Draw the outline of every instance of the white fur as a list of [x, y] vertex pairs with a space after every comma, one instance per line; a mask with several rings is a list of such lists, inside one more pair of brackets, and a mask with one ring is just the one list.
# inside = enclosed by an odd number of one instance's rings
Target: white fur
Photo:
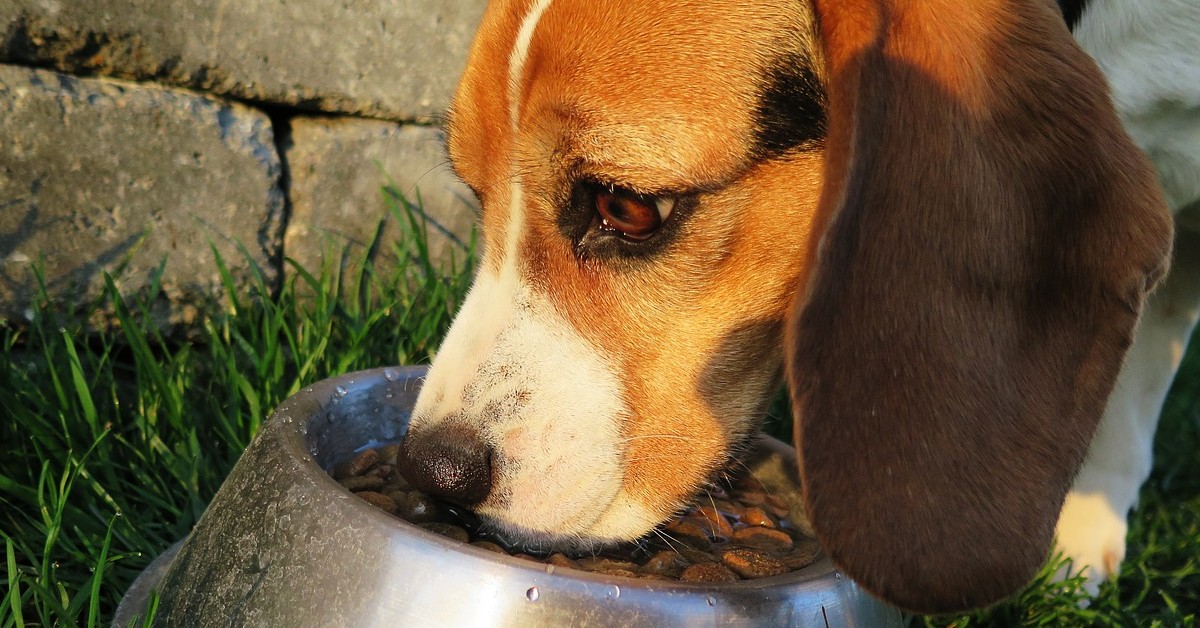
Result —
[[[493, 486], [490, 495], [475, 511], [529, 542], [568, 545], [586, 539], [620, 540], [643, 533], [658, 521], [644, 506], [621, 490], [624, 469], [619, 427], [629, 413], [624, 406], [620, 380], [607, 359], [589, 343], [523, 278], [519, 247], [522, 240], [527, 200], [515, 170], [512, 179], [503, 250], [484, 253], [499, 256], [499, 272], [480, 271], [435, 360], [414, 409], [413, 426], [425, 429], [447, 420], [468, 421], [493, 448]], [[551, 2], [538, 0], [523, 21], [509, 59], [510, 114], [515, 136], [519, 136], [519, 93], [525, 59], [538, 22]]]
[[1077, 40], [1102, 68], [1110, 83], [1115, 103], [1129, 133], [1155, 164], [1162, 179], [1169, 203], [1176, 211], [1200, 198], [1200, 115], [1200, 2], [1192, 0], [1091, 0], [1075, 32]]
[[427, 428], [445, 420], [467, 420], [494, 449], [493, 495], [477, 508], [479, 513], [500, 519], [509, 527], [540, 539], [567, 542], [583, 534], [598, 535], [595, 525], [620, 489], [622, 477], [618, 422], [624, 413], [619, 382], [608, 363], [541, 299], [537, 299], [523, 282], [513, 281], [516, 273], [483, 273], [478, 278], [432, 367], [414, 413], [414, 425]]
[[1151, 471], [1152, 443], [1160, 411], [1200, 311], [1200, 238], [1185, 230], [1200, 224], [1184, 209], [1200, 200], [1200, 3], [1195, 0], [1092, 0], [1075, 32], [1078, 42], [1093, 56], [1107, 75], [1119, 113], [1131, 136], [1154, 162], [1181, 230], [1174, 267], [1164, 285], [1152, 295], [1086, 461], [1064, 505], [1057, 531], [1059, 548], [1074, 562], [1073, 571], [1084, 570], [1087, 590], [1094, 595], [1103, 581], [1115, 575], [1125, 554], [1126, 518], [1137, 502], [1138, 490]]

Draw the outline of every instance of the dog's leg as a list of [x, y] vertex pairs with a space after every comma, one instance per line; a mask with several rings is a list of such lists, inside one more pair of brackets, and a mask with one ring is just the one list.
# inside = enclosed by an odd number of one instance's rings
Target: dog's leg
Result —
[[1057, 527], [1057, 548], [1073, 561], [1072, 574], [1083, 568], [1088, 593], [1094, 597], [1102, 582], [1116, 574], [1125, 555], [1128, 513], [1137, 503], [1139, 488], [1151, 471], [1153, 438], [1162, 406], [1200, 312], [1200, 233], [1180, 229], [1177, 236], [1174, 265], [1168, 278], [1150, 298], [1123, 368], [1086, 460], [1067, 497]]

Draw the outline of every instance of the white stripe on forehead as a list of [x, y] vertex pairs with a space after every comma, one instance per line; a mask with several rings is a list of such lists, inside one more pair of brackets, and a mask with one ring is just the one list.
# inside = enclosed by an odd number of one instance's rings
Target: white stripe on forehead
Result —
[[[513, 137], [517, 136], [521, 96], [521, 87], [525, 63], [536, 27], [552, 0], [536, 0], [522, 21], [509, 60], [508, 95], [510, 126]], [[502, 280], [516, 281], [517, 249], [524, 226], [524, 218], [523, 193], [515, 171], [511, 180], [510, 202], [504, 252], [505, 257], [501, 271]]]
[[508, 95], [510, 122], [513, 132], [517, 130], [520, 99], [520, 90], [524, 66], [536, 27], [552, 0], [536, 0], [522, 21], [509, 60]]

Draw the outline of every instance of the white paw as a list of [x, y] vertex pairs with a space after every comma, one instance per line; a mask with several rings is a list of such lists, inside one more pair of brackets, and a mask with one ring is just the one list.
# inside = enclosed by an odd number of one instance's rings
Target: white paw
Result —
[[[1067, 496], [1057, 526], [1057, 549], [1072, 561], [1069, 574], [1073, 575], [1082, 571], [1085, 578], [1084, 588], [1090, 597], [1095, 597], [1102, 583], [1118, 574], [1121, 563], [1125, 556], [1127, 527], [1126, 514], [1130, 508], [1121, 506], [1114, 508], [1107, 497], [1101, 493], [1080, 493], [1072, 490]], [[1061, 570], [1056, 576], [1060, 579], [1065, 578], [1068, 574]]]

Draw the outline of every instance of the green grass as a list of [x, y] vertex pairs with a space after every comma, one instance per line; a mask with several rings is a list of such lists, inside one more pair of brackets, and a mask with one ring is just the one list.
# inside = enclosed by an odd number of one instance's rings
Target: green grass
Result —
[[377, 275], [372, 259], [384, 255], [379, 240], [357, 259], [340, 259], [315, 275], [298, 268], [275, 295], [260, 272], [249, 292], [232, 290], [232, 279], [219, 258], [228, 300], [208, 306], [199, 337], [187, 343], [166, 338], [145, 323], [156, 289], [124, 301], [111, 281], [105, 298], [120, 322], [115, 331], [86, 335], [81, 324], [88, 312], [63, 313], [41, 306], [29, 325], [0, 324], [0, 537], [4, 550], [5, 576], [0, 579], [0, 626], [96, 624], [108, 621], [132, 579], [153, 557], [187, 533], [270, 409], [308, 383], [341, 373], [388, 364], [423, 363], [442, 336], [469, 283], [472, 242], [458, 253], [460, 268], [442, 272], [431, 261], [422, 219], [397, 193], [385, 195], [403, 234], [393, 253], [411, 260], [400, 270]]
[[[296, 267], [282, 287], [274, 289], [260, 273], [251, 290], [236, 290], [220, 259], [215, 260], [226, 279], [228, 298], [206, 307], [198, 336], [187, 341], [165, 338], [146, 323], [156, 289], [126, 300], [111, 286], [103, 303], [117, 312], [118, 328], [88, 335], [79, 322], [88, 312], [65, 313], [43, 305], [29, 324], [0, 323], [0, 534], [5, 575], [0, 578], [0, 628], [16, 625], [92, 625], [107, 622], [132, 579], [154, 556], [187, 533], [267, 413], [282, 400], [310, 382], [349, 371], [382, 365], [426, 362], [466, 290], [471, 272], [468, 255], [459, 269], [442, 272], [430, 260], [421, 219], [394, 193], [386, 195], [405, 236], [392, 252], [412, 261], [400, 270], [376, 273], [373, 261], [383, 243], [348, 264], [349, 277], [333, 264], [312, 274]], [[1013, 600], [974, 616], [911, 619], [914, 625], [1193, 625], [1200, 602], [1200, 358], [1200, 352], [1191, 353], [1174, 390], [1158, 438], [1155, 472], [1142, 493], [1142, 508], [1134, 518], [1128, 561], [1122, 576], [1088, 610], [1080, 610], [1074, 583], [1053, 583], [1045, 575]]]

